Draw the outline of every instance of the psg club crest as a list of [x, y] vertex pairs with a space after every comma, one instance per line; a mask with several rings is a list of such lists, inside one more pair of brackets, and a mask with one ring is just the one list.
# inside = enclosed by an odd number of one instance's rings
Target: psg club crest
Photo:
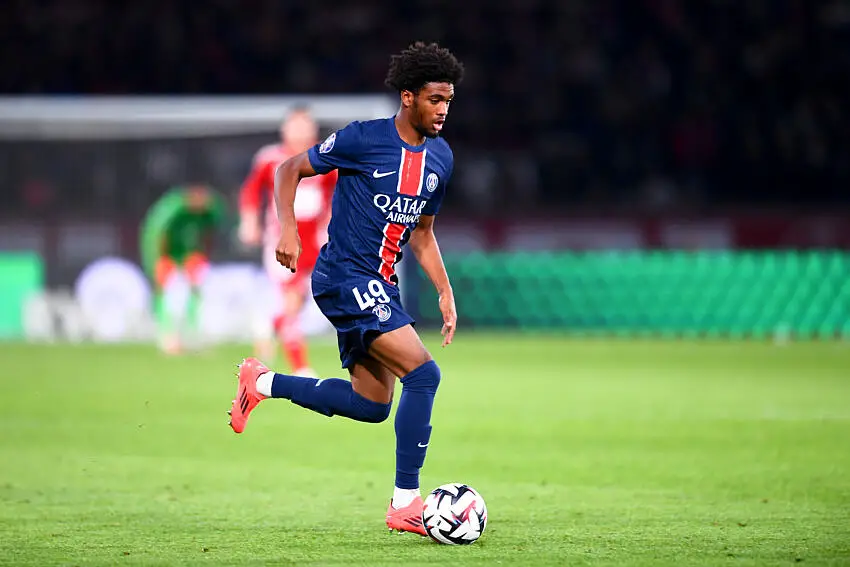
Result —
[[384, 304], [377, 304], [372, 310], [373, 314], [375, 314], [380, 322], [386, 322], [390, 318], [391, 314], [391, 310], [389, 306]]
[[336, 133], [334, 132], [328, 136], [320, 146], [319, 149], [319, 153], [324, 154], [329, 152], [333, 149], [336, 137]]
[[434, 192], [437, 187], [438, 183], [438, 177], [434, 172], [429, 173], [426, 179], [426, 187], [429, 192]]

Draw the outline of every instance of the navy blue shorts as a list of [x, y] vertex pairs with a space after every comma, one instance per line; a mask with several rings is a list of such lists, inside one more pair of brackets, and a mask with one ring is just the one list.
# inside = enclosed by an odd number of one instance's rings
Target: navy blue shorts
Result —
[[370, 345], [379, 335], [415, 322], [403, 308], [398, 287], [375, 278], [352, 275], [341, 282], [324, 276], [314, 270], [312, 277], [312, 290], [313, 296], [320, 310], [336, 329], [342, 367], [349, 369], [360, 359], [366, 356]]

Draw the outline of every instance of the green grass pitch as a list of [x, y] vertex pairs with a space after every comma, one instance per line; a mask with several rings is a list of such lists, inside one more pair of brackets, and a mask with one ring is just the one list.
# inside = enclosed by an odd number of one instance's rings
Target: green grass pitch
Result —
[[[281, 400], [266, 401], [255, 411], [244, 435], [231, 433], [225, 412], [235, 391], [234, 366], [250, 349], [228, 346], [181, 358], [167, 358], [146, 346], [0, 346], [0, 565], [558, 565], [850, 565], [850, 343], [803, 343], [780, 346], [765, 343], [572, 340], [566, 338], [471, 334], [460, 332], [454, 345], [442, 351], [436, 336], [427, 336], [445, 376], [435, 405], [433, 437], [423, 475], [423, 490], [456, 480], [478, 488], [489, 506], [490, 523], [480, 542], [464, 547], [441, 546], [412, 534], [390, 535], [382, 522], [394, 476], [393, 422], [373, 426], [319, 416]], [[340, 375], [335, 345], [323, 339], [312, 346], [315, 365], [323, 376]]]

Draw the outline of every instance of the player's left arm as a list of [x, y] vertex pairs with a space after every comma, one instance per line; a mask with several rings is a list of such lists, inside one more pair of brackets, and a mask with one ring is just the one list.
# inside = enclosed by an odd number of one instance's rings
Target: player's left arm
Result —
[[435, 215], [422, 215], [416, 227], [411, 233], [409, 245], [421, 267], [434, 286], [439, 296], [439, 306], [444, 323], [440, 333], [444, 336], [442, 347], [451, 344], [456, 329], [457, 315], [453, 292], [437, 240], [433, 231]]

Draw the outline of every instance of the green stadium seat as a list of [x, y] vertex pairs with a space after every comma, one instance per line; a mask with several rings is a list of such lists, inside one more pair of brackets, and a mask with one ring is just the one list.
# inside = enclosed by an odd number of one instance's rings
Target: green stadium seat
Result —
[[[677, 251], [545, 252], [518, 255], [510, 252], [446, 255], [446, 264], [452, 278], [460, 312], [472, 325], [511, 326], [526, 329], [574, 329], [586, 334], [595, 333], [635, 336], [718, 336], [763, 338], [772, 335], [777, 328], [787, 327], [800, 336], [830, 336], [848, 329], [850, 314], [850, 254], [842, 251], [806, 252]], [[419, 297], [420, 312], [427, 321], [439, 321], [436, 298], [420, 269], [425, 291]]]

